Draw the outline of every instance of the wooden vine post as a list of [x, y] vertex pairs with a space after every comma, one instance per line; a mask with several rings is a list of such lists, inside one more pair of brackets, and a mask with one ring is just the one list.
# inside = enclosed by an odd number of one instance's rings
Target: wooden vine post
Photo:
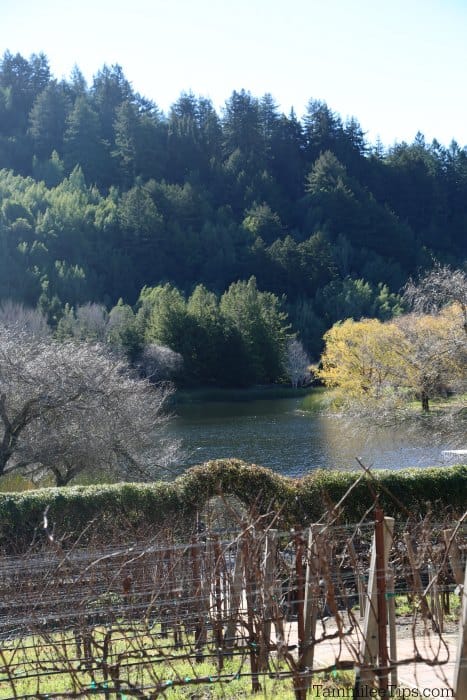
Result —
[[248, 644], [250, 651], [251, 687], [253, 694], [260, 692], [262, 689], [259, 679], [258, 639], [256, 634], [255, 625], [256, 582], [254, 577], [254, 573], [247, 564], [253, 551], [253, 543], [251, 533], [247, 533], [242, 539], [243, 553], [243, 560], [245, 567], [245, 590], [247, 615]]
[[304, 604], [304, 635], [305, 639], [304, 647], [301, 657], [301, 664], [304, 670], [308, 671], [306, 687], [309, 688], [312, 677], [314, 658], [314, 652], [316, 633], [316, 627], [318, 614], [319, 586], [319, 564], [318, 549], [319, 525], [311, 525], [309, 529], [308, 541]]
[[390, 648], [390, 660], [393, 665], [391, 671], [391, 687], [397, 687], [398, 683], [398, 668], [395, 664], [397, 661], [397, 644], [396, 621], [395, 590], [395, 579], [393, 570], [389, 568], [387, 578], [386, 595], [388, 602], [388, 618], [389, 626]]
[[455, 529], [444, 529], [443, 535], [448, 553], [449, 559], [456, 584], [462, 585], [464, 576], [461, 553], [454, 537]]
[[[276, 592], [275, 588], [276, 584], [275, 578], [278, 535], [277, 530], [270, 529], [266, 532], [264, 557], [262, 565], [263, 587], [263, 638], [260, 651], [260, 670], [267, 670], [269, 659], [269, 650], [271, 639], [271, 623], [274, 618], [276, 623], [275, 606]], [[276, 625], [276, 638], [277, 636], [277, 623]]]
[[[357, 677], [355, 689], [356, 697], [371, 697], [375, 687], [379, 686], [380, 693], [388, 690], [388, 674], [389, 674], [386, 631], [387, 619], [386, 590], [386, 578], [390, 551], [392, 544], [394, 525], [394, 518], [385, 517], [381, 508], [377, 507], [375, 511], [375, 532], [373, 536], [368, 586], [368, 597], [365, 608], [364, 629], [364, 649], [361, 669]], [[376, 686], [377, 678], [379, 682]]]
[[205, 621], [203, 612], [202, 587], [200, 568], [200, 546], [197, 537], [193, 536], [191, 546], [192, 565], [193, 583], [193, 593], [195, 609], [194, 614], [195, 640], [196, 662], [203, 663], [203, 645], [205, 642]]
[[296, 564], [296, 575], [297, 597], [296, 606], [297, 604], [297, 625], [298, 633], [299, 655], [303, 653], [305, 642], [304, 604], [305, 586], [305, 580], [303, 564], [304, 543], [303, 534], [298, 528], [295, 536]]
[[221, 568], [222, 553], [218, 535], [213, 535], [213, 542], [214, 568], [214, 596], [216, 613], [215, 624], [215, 635], [218, 658], [218, 665], [219, 673], [223, 668], [223, 635], [222, 612]]
[[460, 626], [459, 633], [458, 650], [454, 674], [454, 686], [455, 698], [458, 700], [465, 700], [467, 697], [467, 565], [466, 563], [462, 596], [462, 602], [461, 615], [459, 625]]
[[235, 561], [232, 579], [230, 584], [229, 607], [229, 614], [225, 634], [225, 641], [227, 649], [227, 656], [232, 655], [239, 618], [239, 611], [241, 604], [243, 586], [244, 568], [244, 551], [243, 538], [237, 544]]

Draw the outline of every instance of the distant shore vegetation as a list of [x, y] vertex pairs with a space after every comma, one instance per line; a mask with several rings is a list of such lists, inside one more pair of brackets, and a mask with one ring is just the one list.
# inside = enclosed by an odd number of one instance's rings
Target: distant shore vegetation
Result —
[[68, 79], [57, 80], [51, 73], [47, 57], [39, 52], [28, 58], [6, 51], [0, 61], [0, 297], [41, 309], [55, 328], [68, 311], [90, 303], [112, 309], [121, 299], [135, 311], [145, 289], [169, 285], [189, 300], [198, 284], [220, 299], [233, 284], [255, 278], [258, 291], [275, 295], [306, 352], [316, 361], [323, 348], [322, 336], [337, 320], [370, 317], [384, 321], [401, 312], [400, 290], [410, 277], [432, 266], [434, 259], [458, 268], [466, 258], [467, 149], [461, 144], [427, 143], [420, 133], [412, 143], [400, 142], [388, 148], [366, 141], [364, 129], [355, 117], [344, 120], [324, 102], [310, 98], [305, 115], [281, 114], [271, 94], [257, 97], [243, 89], [233, 92], [219, 113], [207, 98], [184, 92], [165, 115], [152, 100], [135, 92], [119, 65], [102, 66], [88, 85], [77, 67]]
[[[245, 89], [235, 90], [219, 112], [207, 98], [184, 91], [165, 114], [153, 100], [136, 93], [119, 65], [102, 66], [88, 85], [77, 66], [68, 79], [55, 79], [43, 52], [26, 57], [6, 51], [0, 60], [0, 324], [7, 334], [19, 331], [69, 347], [97, 344], [110, 362], [122, 361], [135, 381], [187, 390], [241, 389], [264, 385], [302, 387], [321, 381], [360, 413], [417, 402], [426, 414], [441, 398], [460, 409], [448, 412], [456, 429], [465, 415], [466, 320], [467, 194], [467, 147], [453, 141], [446, 146], [418, 134], [412, 143], [370, 144], [357, 118], [343, 119], [323, 101], [311, 98], [303, 115], [281, 113], [272, 95], [254, 96]], [[361, 363], [351, 367], [352, 351]], [[11, 429], [5, 412], [4, 432]]]

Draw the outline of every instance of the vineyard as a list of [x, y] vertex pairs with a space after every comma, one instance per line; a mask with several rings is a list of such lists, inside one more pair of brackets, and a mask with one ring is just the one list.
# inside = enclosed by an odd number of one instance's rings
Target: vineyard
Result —
[[122, 531], [110, 542], [102, 543], [96, 521], [77, 537], [57, 536], [44, 514], [45, 544], [31, 546], [27, 551], [3, 556], [0, 574], [0, 698], [39, 698], [96, 697], [121, 699], [248, 697], [248, 693], [301, 700], [333, 691], [347, 693], [338, 697], [372, 697], [371, 690], [387, 698], [409, 680], [412, 687], [430, 687], [434, 697], [466, 698], [465, 609], [461, 610], [467, 531], [465, 520], [436, 519], [433, 514], [399, 523], [376, 507], [359, 524], [341, 525], [334, 510], [309, 527], [283, 531], [277, 528], [277, 514], [235, 508], [231, 500], [218, 496], [215, 509], [200, 515], [190, 541], [179, 541], [170, 527], [126, 541]]

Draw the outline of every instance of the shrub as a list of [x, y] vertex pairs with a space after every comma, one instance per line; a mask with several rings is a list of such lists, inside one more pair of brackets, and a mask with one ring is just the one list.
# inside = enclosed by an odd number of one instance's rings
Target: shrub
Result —
[[[165, 527], [177, 530], [185, 535], [193, 529], [197, 514], [209, 499], [219, 494], [233, 494], [247, 506], [256, 505], [258, 512], [280, 511], [278, 527], [304, 526], [321, 518], [327, 506], [336, 505], [361, 474], [354, 472], [316, 470], [299, 479], [282, 476], [269, 469], [232, 459], [212, 461], [190, 469], [174, 481], [145, 484], [125, 483], [108, 485], [47, 488], [19, 493], [0, 493], [0, 535], [4, 549], [19, 548], [43, 537], [42, 523], [44, 511], [48, 508], [48, 519], [61, 535], [81, 532], [95, 519], [96, 525], [89, 528], [90, 533], [97, 529], [101, 536], [128, 537], [143, 530], [147, 533]], [[422, 515], [430, 508], [444, 511], [449, 508], [454, 516], [461, 513], [465, 507], [467, 492], [467, 465], [395, 471], [383, 470], [375, 472], [372, 477], [365, 476], [349, 493], [344, 503], [341, 518], [348, 522], [357, 522], [371, 506], [376, 494], [386, 514], [406, 519], [409, 511], [413, 516]]]

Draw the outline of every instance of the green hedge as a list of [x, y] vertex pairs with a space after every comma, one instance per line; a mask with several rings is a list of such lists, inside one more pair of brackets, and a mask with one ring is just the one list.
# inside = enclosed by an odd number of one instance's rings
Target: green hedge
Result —
[[[164, 526], [192, 530], [196, 514], [211, 497], [220, 493], [236, 495], [246, 506], [256, 503], [260, 512], [281, 509], [281, 526], [305, 525], [320, 518], [327, 504], [336, 504], [360, 475], [354, 472], [316, 470], [299, 479], [284, 477], [268, 469], [235, 460], [216, 460], [190, 469], [174, 481], [145, 484], [128, 483], [108, 485], [48, 488], [25, 492], [0, 494], [0, 537], [5, 547], [32, 542], [35, 534], [41, 539], [43, 514], [48, 506], [48, 519], [60, 533], [79, 533], [94, 519], [99, 532], [103, 534], [119, 529], [129, 531], [141, 528], [150, 531]], [[376, 492], [386, 513], [405, 520], [408, 511], [414, 514], [424, 513], [429, 506], [443, 512], [447, 509], [458, 515], [465, 509], [467, 501], [467, 465], [450, 467], [376, 471], [372, 479], [365, 477], [352, 491], [346, 499], [342, 517], [349, 522], [357, 522], [372, 504]]]

